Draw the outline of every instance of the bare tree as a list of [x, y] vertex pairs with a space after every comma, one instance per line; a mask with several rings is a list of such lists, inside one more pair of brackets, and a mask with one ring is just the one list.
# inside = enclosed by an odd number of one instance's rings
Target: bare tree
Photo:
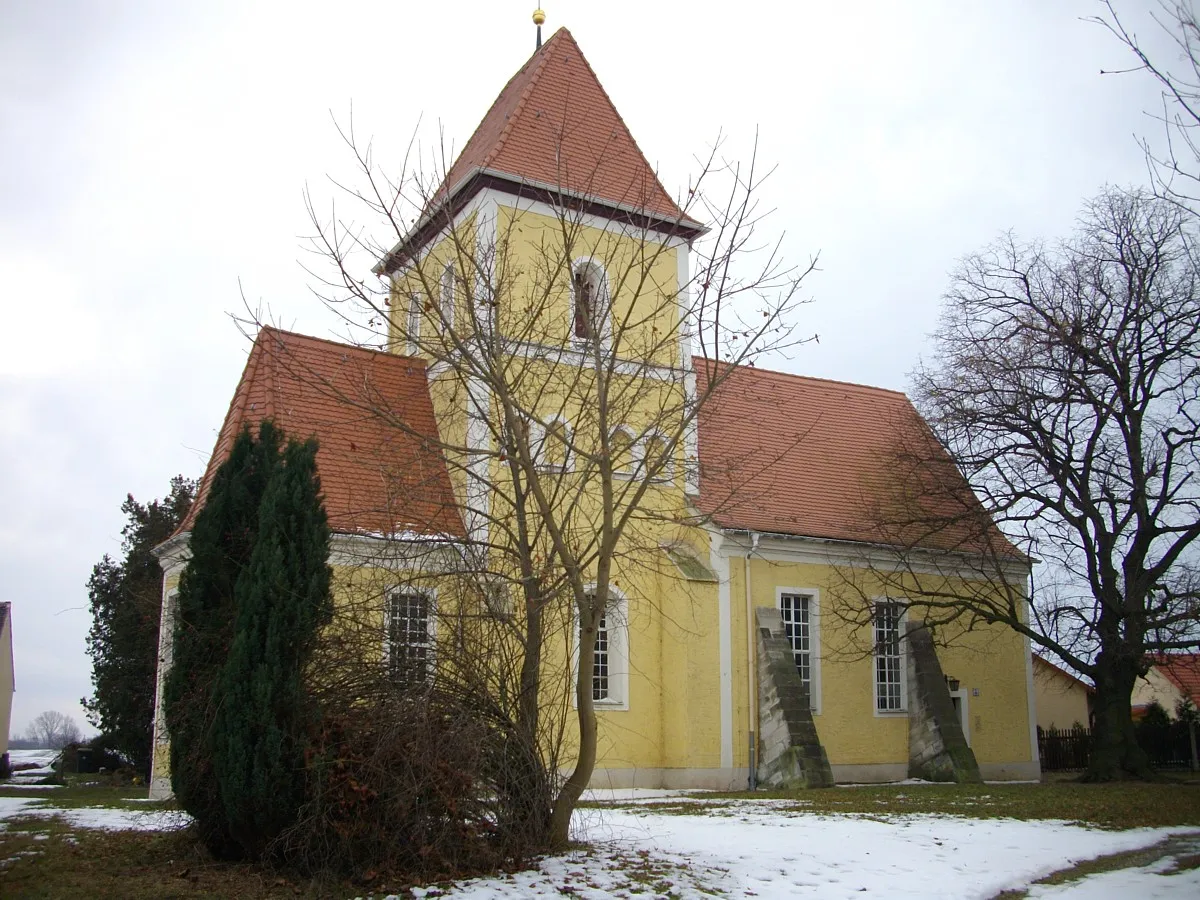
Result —
[[52, 749], [61, 749], [69, 744], [77, 742], [81, 739], [80, 731], [74, 719], [57, 711], [45, 711], [37, 716], [30, 724], [26, 736], [28, 740], [37, 742], [37, 746]]
[[[467, 214], [446, 201], [441, 172], [434, 179], [407, 161], [398, 175], [384, 174], [349, 129], [342, 134], [358, 165], [357, 187], [341, 187], [368, 226], [338, 211], [321, 215], [310, 199], [314, 251], [326, 267], [311, 267], [321, 299], [342, 316], [353, 343], [422, 357], [441, 418], [433, 439], [391, 411], [385, 397], [322, 385], [332, 396], [436, 448], [449, 467], [467, 537], [428, 549], [449, 560], [457, 590], [439, 590], [438, 681], [491, 706], [508, 725], [528, 767], [543, 771], [546, 803], [530, 799], [529, 819], [542, 821], [551, 844], [565, 844], [571, 815], [597, 762], [597, 687], [593, 679], [597, 639], [614, 620], [657, 603], [651, 592], [632, 596], [640, 577], [677, 575], [663, 547], [708, 547], [693, 503], [697, 490], [696, 432], [699, 414], [738, 366], [805, 343], [795, 330], [801, 283], [817, 261], [796, 268], [784, 262], [779, 238], [767, 239], [757, 198], [764, 178], [753, 155], [745, 165], [722, 159], [719, 144], [701, 164], [682, 211], [669, 217], [631, 200], [614, 212], [607, 228], [597, 228], [593, 207], [565, 184], [539, 189], [537, 215], [520, 199]], [[727, 365], [707, 365], [708, 378], [696, 379], [693, 353]], [[691, 264], [681, 281], [676, 250], [688, 250]], [[371, 265], [382, 281], [365, 277]]]
[[1136, 64], [1133, 68], [1107, 74], [1147, 73], [1161, 85], [1161, 109], [1149, 113], [1162, 129], [1161, 140], [1139, 137], [1147, 160], [1155, 192], [1195, 212], [1200, 195], [1200, 107], [1200, 25], [1193, 4], [1176, 0], [1159, 0], [1156, 11], [1151, 11], [1150, 16], [1167, 39], [1172, 53], [1155, 54], [1121, 18], [1111, 0], [1102, 0], [1106, 13], [1088, 19], [1112, 33], [1135, 56]]
[[[897, 596], [911, 596], [925, 618], [949, 638], [958, 629], [1002, 622], [1093, 678], [1096, 688], [1095, 742], [1087, 777], [1099, 781], [1148, 773], [1148, 761], [1134, 740], [1130, 702], [1135, 680], [1152, 662], [1148, 654], [1200, 646], [1200, 599], [1196, 581], [1200, 528], [1200, 287], [1196, 270], [1197, 232], [1178, 205], [1140, 193], [1110, 190], [1087, 205], [1076, 236], [1055, 247], [1019, 243], [1012, 235], [963, 262], [946, 300], [932, 364], [915, 372], [916, 399], [934, 434], [910, 430], [893, 458], [895, 488], [873, 513], [898, 546], [894, 561], [872, 571]], [[1040, 561], [1031, 608], [1027, 608], [1023, 559]], [[961, 469], [970, 487], [951, 473]]]

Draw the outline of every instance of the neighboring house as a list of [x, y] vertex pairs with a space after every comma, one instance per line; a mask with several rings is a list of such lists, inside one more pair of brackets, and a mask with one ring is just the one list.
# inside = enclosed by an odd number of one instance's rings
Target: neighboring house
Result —
[[12, 699], [15, 688], [15, 676], [12, 640], [11, 602], [0, 602], [0, 771], [8, 771], [7, 758], [11, 720]]
[[[862, 510], [881, 498], [890, 474], [885, 460], [898, 432], [925, 429], [907, 397], [894, 391], [743, 367], [724, 383], [700, 420], [697, 435], [656, 487], [663, 508], [698, 511], [702, 524], [669, 522], [637, 563], [621, 561], [612, 616], [605, 622], [593, 677], [600, 732], [595, 784], [612, 786], [742, 788], [755, 770], [767, 782], [887, 781], [932, 771], [940, 777], [1038, 778], [1031, 653], [1026, 640], [1001, 626], [979, 627], [936, 651], [926, 631], [909, 632], [901, 606], [879, 595], [873, 622], [851, 627], [831, 613], [844, 570], [888, 559], [886, 539]], [[445, 265], [450, 277], [438, 303], [456, 304], [450, 229], [477, 225], [474, 239], [498, 244], [479, 259], [525, 258], [556, 233], [553, 204], [566, 198], [586, 211], [586, 232], [613, 252], [638, 250], [634, 240], [655, 242], [654, 289], [671, 298], [688, 288], [691, 241], [703, 232], [666, 194], [569, 32], [563, 29], [542, 46], [505, 87], [450, 170], [435, 207], [376, 269], [392, 280], [392, 352], [371, 351], [264, 327], [257, 336], [200, 488], [193, 517], [240, 427], [271, 416], [288, 434], [319, 439], [318, 465], [333, 537], [335, 603], [358, 597], [373, 605], [386, 659], [424, 659], [437, 635], [437, 611], [452, 593], [453, 552], [438, 571], [436, 548], [488, 537], [472, 510], [503, 501], [470, 466], [451, 471], [430, 443], [440, 437], [479, 452], [491, 484], [504, 479], [501, 464], [484, 456], [491, 434], [477, 419], [493, 400], [412, 352], [414, 331], [437, 327], [403, 267], [414, 256]], [[560, 360], [546, 369], [546, 385], [576, 363], [581, 298], [612, 289], [592, 257], [563, 264]], [[159, 684], [170, 664], [174, 595], [186, 558], [191, 516], [158, 551], [165, 573]], [[707, 384], [718, 363], [694, 356], [681, 323], [658, 323], [677, 332], [675, 356], [653, 375]], [[169, 743], [159, 704], [152, 796], [169, 794]], [[1029, 561], [1012, 551], [1013, 578], [1027, 578]], [[814, 766], [799, 773], [786, 767], [800, 755]], [[854, 639], [874, 653], [842, 653]], [[387, 426], [383, 420], [407, 422], [409, 434]], [[536, 265], [513, 277], [537, 278]], [[385, 546], [426, 551], [415, 557]]]
[[1133, 715], [1137, 718], [1144, 714], [1146, 707], [1155, 702], [1159, 703], [1171, 719], [1176, 718], [1176, 706], [1185, 699], [1190, 700], [1193, 706], [1200, 708], [1200, 654], [1173, 653], [1161, 655], [1144, 676], [1137, 679], [1132, 696]]
[[1079, 725], [1086, 729], [1090, 727], [1090, 709], [1094, 688], [1074, 675], [1039, 655], [1033, 656], [1033, 675], [1038, 727], [1045, 730], [1067, 730]]

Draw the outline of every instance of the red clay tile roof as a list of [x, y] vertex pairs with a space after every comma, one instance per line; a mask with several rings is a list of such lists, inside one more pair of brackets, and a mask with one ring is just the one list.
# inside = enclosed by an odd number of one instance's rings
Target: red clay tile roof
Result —
[[452, 166], [437, 197], [456, 191], [473, 171], [481, 168], [501, 172], [523, 181], [537, 182], [674, 220], [684, 214], [667, 194], [569, 31], [562, 27], [535, 53], [504, 87]]
[[1200, 654], [1172, 653], [1160, 655], [1154, 665], [1187, 697], [1196, 705], [1200, 707]]
[[200, 486], [196, 503], [176, 533], [189, 531], [217, 468], [225, 460], [242, 425], [254, 426], [264, 418], [272, 418], [289, 437], [318, 439], [317, 465], [331, 529], [338, 532], [445, 534], [463, 535], [446, 467], [437, 447], [437, 429], [423, 361], [264, 327], [256, 338]]
[[[698, 430], [701, 510], [719, 527], [859, 542], [900, 544], [975, 552], [987, 545], [1006, 556], [1023, 558], [1000, 536], [905, 395], [895, 391], [745, 367], [733, 369], [705, 358], [693, 359], [701, 392], [714, 372], [725, 378], [702, 412]], [[889, 513], [897, 504], [896, 486], [919, 480], [925, 483], [909, 494], [908, 501], [966, 512], [952, 527], [927, 528], [913, 524], [913, 516]], [[921, 462], [904, 477], [900, 470], [915, 465], [915, 458], [898, 461], [898, 447], [919, 446]]]

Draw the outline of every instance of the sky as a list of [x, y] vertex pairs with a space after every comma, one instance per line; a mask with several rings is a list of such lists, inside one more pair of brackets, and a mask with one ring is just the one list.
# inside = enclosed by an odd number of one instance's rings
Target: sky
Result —
[[[503, 85], [534, 49], [531, 0], [445, 0], [435, 3], [208, 0], [204, 3], [0, 1], [0, 600], [12, 601], [16, 681], [11, 731], [18, 735], [41, 710], [56, 709], [85, 724], [80, 698], [91, 693], [86, 579], [103, 554], [119, 555], [125, 494], [147, 501], [165, 494], [173, 474], [201, 475], [250, 345], [232, 318], [249, 304], [280, 325], [328, 338], [344, 330], [313, 295], [307, 272], [305, 189], [324, 210], [354, 166], [333, 124], [352, 120], [384, 169], [399, 163], [414, 134], [422, 151], [461, 148]], [[1025, 238], [1069, 235], [1082, 201], [1107, 185], [1144, 185], [1148, 174], [1137, 136], [1156, 138], [1157, 87], [1143, 74], [1101, 75], [1130, 65], [1128, 52], [1088, 17], [1103, 11], [1095, 0], [761, 2], [746, 8], [703, 1], [544, 0], [547, 34], [565, 24], [573, 34], [669, 192], [677, 194], [719, 133], [729, 155], [746, 156], [757, 135], [759, 159], [776, 167], [759, 195], [788, 257], [800, 265], [820, 253], [797, 326], [821, 339], [773, 363], [777, 369], [901, 389], [929, 344], [955, 262], [1010, 229]], [[1141, 2], [1117, 2], [1117, 9], [1154, 52], [1171, 56]]]

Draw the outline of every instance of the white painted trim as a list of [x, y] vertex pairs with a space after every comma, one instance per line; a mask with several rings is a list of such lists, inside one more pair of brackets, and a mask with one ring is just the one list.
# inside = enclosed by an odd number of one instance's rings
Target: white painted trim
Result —
[[[483, 203], [495, 203], [523, 211], [530, 211], [556, 218], [563, 214], [559, 208], [540, 200], [519, 197], [513, 193], [492, 188], [482, 188], [445, 226], [423, 244], [416, 255], [423, 255], [429, 245], [436, 242], [444, 232], [457, 226]], [[621, 234], [637, 234], [640, 239], [657, 242], [688, 242], [683, 238], [658, 229], [636, 227], [632, 223], [625, 225], [608, 216], [600, 216], [578, 210], [568, 210], [567, 214], [584, 226], [609, 231], [616, 225], [622, 225]], [[674, 222], [630, 205], [610, 202], [584, 193], [575, 192], [537, 181], [522, 179], [522, 184], [608, 207], [619, 213], [630, 213], [657, 221], [670, 228]], [[384, 274], [383, 261], [401, 251], [435, 216], [443, 215], [445, 205], [457, 190], [457, 186], [443, 201], [421, 216], [401, 239], [372, 268], [373, 273], [380, 275]], [[514, 178], [509, 174], [494, 170], [478, 168], [472, 170], [458, 183], [460, 187], [475, 173], [490, 174], [511, 182]], [[706, 234], [710, 229], [701, 223], [686, 217], [678, 223], [685, 228]]]
[[822, 710], [822, 694], [821, 663], [822, 651], [821, 640], [820, 589], [812, 587], [799, 587], [777, 586], [775, 593], [776, 608], [782, 615], [782, 596], [786, 594], [804, 596], [809, 599], [809, 625], [810, 709], [814, 715], [820, 715]]
[[731, 587], [730, 559], [723, 549], [724, 538], [719, 532], [710, 532], [710, 564], [718, 579], [719, 670], [720, 761], [721, 769], [730, 769], [733, 764], [733, 721]]
[[[693, 360], [692, 337], [692, 324], [690, 320], [690, 247], [683, 242], [674, 247], [676, 255], [677, 303], [680, 367], [684, 372], [685, 403], [689, 409], [694, 407], [697, 401], [697, 386]], [[700, 480], [698, 454], [698, 421], [694, 418], [686, 429], [683, 437], [685, 494], [698, 497], [700, 490]]]
[[[1023, 648], [1025, 656], [1028, 725], [1031, 757], [1031, 763], [1037, 768], [1039, 780], [1041, 776], [1040, 759], [1040, 749], [1038, 743], [1036, 701], [1034, 682], [1032, 645], [1028, 635], [1023, 635]], [[1026, 621], [1029, 621], [1029, 607], [1032, 601], [1029, 597], [1029, 591], [1026, 589]]]
[[[883, 569], [895, 568], [897, 559], [895, 551], [882, 544], [873, 544], [807, 536], [763, 533], [755, 531], [759, 538], [755, 554], [759, 557], [773, 562]], [[909, 560], [913, 573], [978, 580], [988, 576], [978, 568], [972, 568], [966, 554], [940, 554], [935, 551], [913, 551], [914, 556], [920, 555], [920, 560]], [[750, 544], [748, 529], [723, 529], [730, 542], [738, 547], [737, 553], [744, 553]], [[1027, 579], [1029, 571], [1028, 566], [1014, 561], [1003, 574], [1012, 580]]]
[[[609, 641], [609, 700], [593, 700], [595, 711], [629, 711], [629, 689], [630, 659], [628, 598], [617, 586], [609, 585], [609, 606], [605, 609], [606, 625]], [[578, 708], [578, 699], [576, 691], [579, 670], [580, 626], [577, 607], [573, 616], [574, 624], [572, 634], [572, 708]], [[595, 583], [586, 585], [587, 592], [595, 589]]]
[[959, 690], [950, 692], [952, 703], [955, 698], [961, 699], [961, 704], [959, 713], [960, 723], [967, 745], [971, 746], [971, 740], [968, 696], [970, 692], [964, 687], [960, 687]]
[[[892, 597], [879, 597], [872, 600], [871, 638], [872, 644], [872, 651], [870, 656], [871, 668], [870, 674], [872, 686], [872, 710], [875, 718], [903, 718], [908, 716], [908, 650], [906, 635], [906, 629], [908, 618], [908, 609], [903, 605], [908, 601]], [[879, 604], [900, 604], [901, 612], [896, 625], [898, 636], [901, 709], [893, 710], [881, 710], [878, 703], [879, 695], [878, 690], [879, 686], [876, 667], [877, 658], [875, 632], [875, 611]]]
[[443, 330], [448, 330], [454, 327], [456, 311], [455, 307], [458, 300], [457, 282], [459, 278], [455, 261], [451, 260], [444, 263], [438, 281], [439, 294], [437, 300], [439, 313], [441, 320], [440, 325]]
[[406, 346], [406, 355], [413, 356], [419, 355], [420, 351], [418, 344], [420, 338], [421, 324], [424, 314], [424, 304], [423, 295], [418, 291], [409, 291], [408, 296], [408, 307], [406, 313], [405, 342]]
[[[164, 573], [156, 671], [156, 689], [153, 728], [150, 795], [150, 799], [168, 799], [173, 793], [169, 780], [164, 784], [153, 776], [160, 754], [169, 754], [170, 738], [166, 722], [165, 707], [165, 683], [172, 667], [174, 630], [177, 613], [178, 584], [169, 590], [166, 586], [168, 576]], [[169, 769], [169, 758], [166, 765]]]

